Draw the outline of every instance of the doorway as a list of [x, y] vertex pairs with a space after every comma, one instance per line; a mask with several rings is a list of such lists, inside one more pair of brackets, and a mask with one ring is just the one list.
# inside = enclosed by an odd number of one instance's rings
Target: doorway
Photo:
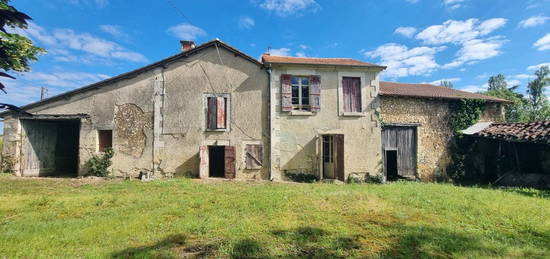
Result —
[[225, 158], [224, 146], [208, 146], [209, 162], [209, 177], [217, 177], [222, 178], [225, 176], [225, 172], [224, 163], [225, 165], [224, 156]]
[[322, 135], [321, 137], [322, 145], [321, 150], [322, 154], [321, 158], [322, 176], [323, 179], [337, 179], [343, 181], [345, 180], [344, 165], [344, 134], [334, 134], [332, 135]]
[[23, 176], [44, 176], [67, 177], [78, 177], [79, 146], [80, 124], [80, 120], [76, 119], [54, 119], [50, 120], [42, 119], [22, 119], [21, 123], [23, 130], [21, 157], [21, 167]]
[[385, 151], [386, 163], [386, 176], [388, 181], [393, 181], [398, 180], [398, 179], [397, 150], [387, 150]]

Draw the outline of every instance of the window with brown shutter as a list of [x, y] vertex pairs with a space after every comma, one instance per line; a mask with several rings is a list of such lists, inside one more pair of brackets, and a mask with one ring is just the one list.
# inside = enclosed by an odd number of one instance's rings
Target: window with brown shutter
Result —
[[246, 144], [245, 149], [245, 155], [246, 169], [258, 169], [262, 168], [263, 164], [263, 146], [260, 144]]
[[342, 83], [343, 99], [344, 112], [362, 112], [361, 105], [361, 83], [359, 77], [343, 77]]
[[206, 97], [206, 124], [207, 130], [226, 130], [228, 127], [228, 117], [229, 95], [225, 94], [221, 95], [217, 94], [207, 94]]
[[102, 152], [103, 152], [108, 148], [112, 148], [112, 130], [98, 130], [99, 147], [99, 151]]

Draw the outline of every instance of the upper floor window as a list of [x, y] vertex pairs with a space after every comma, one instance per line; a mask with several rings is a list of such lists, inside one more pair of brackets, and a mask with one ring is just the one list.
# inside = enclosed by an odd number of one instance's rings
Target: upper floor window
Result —
[[207, 130], [228, 130], [229, 100], [229, 94], [206, 94], [206, 126]]
[[311, 111], [318, 112], [320, 109], [320, 76], [316, 75], [308, 76], [298, 76], [283, 74], [281, 77], [281, 89], [282, 111], [290, 111], [294, 110], [305, 111]]
[[309, 77], [292, 76], [291, 80], [292, 92], [292, 102], [293, 110], [303, 110], [310, 111], [309, 96], [309, 92], [310, 82]]
[[342, 81], [343, 103], [344, 112], [362, 112], [361, 105], [361, 81], [359, 77], [343, 77]]

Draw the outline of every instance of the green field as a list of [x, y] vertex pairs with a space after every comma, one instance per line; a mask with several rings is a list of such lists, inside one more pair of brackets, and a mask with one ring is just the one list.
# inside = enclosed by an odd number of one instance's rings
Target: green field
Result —
[[205, 181], [185, 179], [161, 180], [149, 182], [114, 180], [40, 179], [23, 179], [0, 174], [0, 257], [165, 257], [234, 257], [238, 258], [293, 257], [309, 257], [324, 258], [345, 257], [406, 258], [431, 257], [442, 258], [517, 257], [542, 258], [550, 256], [550, 198], [547, 192], [521, 189], [503, 190], [460, 187], [442, 184], [398, 183], [379, 185], [294, 184], [249, 182]]

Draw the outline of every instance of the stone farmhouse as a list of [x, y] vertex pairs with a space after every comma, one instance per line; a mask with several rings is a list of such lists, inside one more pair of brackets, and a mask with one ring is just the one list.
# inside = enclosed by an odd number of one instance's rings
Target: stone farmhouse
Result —
[[19, 176], [86, 175], [88, 158], [109, 148], [114, 150], [112, 170], [115, 176], [126, 177], [151, 176], [155, 178], [181, 176], [276, 180], [285, 180], [288, 173], [311, 173], [322, 179], [346, 180], [349, 176], [358, 177], [384, 175], [388, 180], [406, 178], [430, 181], [436, 174], [442, 174], [450, 161], [449, 144], [452, 134], [450, 120], [452, 103], [465, 98], [486, 100], [487, 106], [480, 121], [499, 121], [503, 119], [503, 107], [507, 100], [426, 84], [409, 84], [379, 81], [379, 75], [386, 67], [351, 59], [282, 57], [264, 54], [259, 61], [217, 39], [197, 46], [192, 41], [182, 41], [182, 52], [157, 62], [124, 74], [21, 107], [25, 112], [2, 112], [0, 117], [4, 118], [4, 139], [3, 158], [12, 160], [14, 173]]

